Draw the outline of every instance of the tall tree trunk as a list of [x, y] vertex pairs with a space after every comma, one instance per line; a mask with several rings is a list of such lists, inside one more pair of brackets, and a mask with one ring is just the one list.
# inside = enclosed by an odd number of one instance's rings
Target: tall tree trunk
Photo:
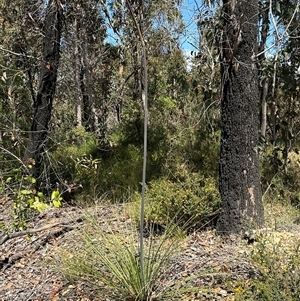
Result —
[[219, 169], [219, 185], [222, 211], [218, 220], [217, 228], [220, 234], [234, 233], [239, 234], [248, 228], [259, 227], [264, 224], [264, 215], [260, 182], [258, 154], [258, 106], [259, 92], [258, 71], [256, 65], [256, 61], [258, 30], [258, 0], [223, 0], [223, 30], [222, 43], [223, 63], [221, 73], [223, 81], [223, 89], [221, 107], [221, 119], [222, 123], [221, 146]]
[[82, 63], [80, 67], [80, 86], [82, 95], [83, 105], [83, 122], [85, 129], [91, 132], [95, 133], [97, 129], [98, 125], [96, 122], [97, 118], [94, 114], [95, 114], [94, 109], [94, 102], [92, 88], [92, 84], [93, 82], [90, 75], [90, 66], [88, 48], [88, 44], [86, 34], [87, 36], [87, 31], [84, 24], [82, 26], [82, 33], [80, 37], [81, 43], [81, 47]]
[[261, 135], [264, 139], [266, 135], [267, 121], [267, 103], [268, 85], [268, 79], [264, 77], [263, 82], [261, 96]]
[[264, 65], [266, 61], [265, 50], [267, 45], [267, 41], [269, 30], [270, 25], [269, 16], [269, 5], [268, 1], [262, 2], [259, 8], [259, 13], [261, 25], [260, 34], [260, 39], [258, 51], [259, 51], [258, 59], [259, 61], [258, 63], [260, 67], [261, 72], [260, 73], [260, 79], [262, 83], [261, 88], [261, 122], [260, 126], [261, 130], [261, 135], [264, 139], [266, 135], [267, 121], [267, 99], [269, 86], [268, 79], [268, 72], [264, 71]]
[[59, 63], [60, 47], [60, 42], [63, 16], [62, 13], [62, 8], [60, 2], [56, 0], [50, 0], [48, 3], [44, 24], [43, 60], [41, 68], [39, 88], [34, 106], [35, 110], [34, 114], [28, 143], [24, 157], [24, 162], [33, 166], [30, 172], [37, 179], [40, 174], [40, 168], [43, 158], [44, 150], [49, 128], [49, 124], [51, 117], [52, 106], [55, 90], [57, 78], [57, 71]]
[[81, 79], [82, 65], [81, 61], [82, 61], [81, 55], [79, 52], [79, 48], [78, 41], [80, 38], [79, 32], [80, 30], [77, 21], [77, 17], [74, 18], [73, 27], [73, 38], [74, 56], [73, 61], [74, 75], [75, 91], [76, 115], [77, 126], [82, 128], [83, 122], [83, 96], [81, 92]]

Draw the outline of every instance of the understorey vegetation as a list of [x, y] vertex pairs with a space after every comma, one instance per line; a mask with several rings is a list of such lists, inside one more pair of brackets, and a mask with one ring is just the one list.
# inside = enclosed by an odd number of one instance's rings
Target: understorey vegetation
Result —
[[[64, 251], [58, 261], [63, 263], [61, 271], [74, 282], [85, 278], [99, 289], [105, 287], [106, 294], [120, 300], [153, 300], [171, 295], [166, 292], [157, 293], [157, 283], [187, 235], [209, 229], [225, 237], [235, 234], [242, 236], [249, 230], [271, 227], [278, 234], [286, 221], [289, 229], [297, 227], [300, 217], [300, 133], [299, 84], [300, 64], [299, 35], [300, 7], [298, 1], [265, 0], [237, 1], [195, 1], [195, 5], [170, 0], [82, 1], [35, 1], [11, 0], [0, 3], [0, 120], [0, 194], [11, 199], [11, 218], [8, 224], [0, 221], [1, 234], [28, 230], [28, 225], [36, 216], [50, 208], [106, 206], [123, 205], [125, 213], [117, 218], [130, 220], [129, 238], [127, 242], [108, 220], [106, 233], [91, 216], [80, 234], [83, 249], [75, 253]], [[237, 300], [299, 300], [299, 244], [284, 244], [293, 241], [289, 233], [279, 238], [274, 233], [255, 236], [249, 255], [258, 272], [248, 283], [240, 279], [230, 285]], [[288, 212], [293, 212], [289, 220], [280, 220]], [[268, 220], [272, 212], [277, 216]]]

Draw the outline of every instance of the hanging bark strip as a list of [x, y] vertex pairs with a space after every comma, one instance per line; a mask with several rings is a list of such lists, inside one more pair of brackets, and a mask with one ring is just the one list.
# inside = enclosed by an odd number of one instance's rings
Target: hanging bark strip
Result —
[[40, 168], [43, 158], [43, 154], [45, 150], [45, 145], [49, 129], [49, 123], [51, 118], [52, 104], [56, 86], [57, 76], [57, 71], [59, 63], [60, 51], [60, 45], [63, 17], [62, 5], [59, 0], [50, 0], [47, 7], [44, 25], [43, 57], [40, 74], [39, 88], [34, 106], [34, 113], [28, 144], [26, 150], [25, 149], [24, 161], [26, 165], [31, 164], [33, 168], [29, 171], [34, 178], [38, 179], [40, 174]]

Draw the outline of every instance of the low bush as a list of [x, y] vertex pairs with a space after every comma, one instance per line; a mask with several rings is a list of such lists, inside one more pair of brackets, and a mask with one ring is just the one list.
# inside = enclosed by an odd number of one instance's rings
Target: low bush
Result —
[[[150, 182], [146, 190], [146, 199], [145, 216], [147, 221], [159, 224], [164, 224], [170, 221], [174, 221], [189, 228], [195, 226], [200, 227], [212, 220], [212, 218], [216, 216], [219, 206], [219, 194], [216, 185], [216, 181], [212, 178], [206, 178], [196, 173], [192, 173], [185, 177], [185, 181], [174, 181], [164, 178], [156, 180]], [[134, 198], [135, 202], [130, 206], [137, 206], [136, 215], [138, 218], [139, 206], [139, 196], [137, 193]]]
[[129, 144], [129, 145], [119, 146], [112, 149], [109, 157], [102, 161], [102, 168], [98, 172], [98, 181], [100, 193], [108, 195], [109, 199], [113, 202], [126, 202], [133, 191], [138, 191], [140, 188], [140, 184], [142, 177], [142, 151], [136, 146]]
[[77, 168], [78, 162], [84, 158], [94, 158], [97, 153], [97, 143], [95, 139], [92, 134], [85, 131], [83, 127], [79, 127], [67, 132], [65, 137], [63, 141], [58, 145], [54, 151], [52, 151], [53, 160], [56, 164], [56, 170], [60, 177], [68, 181], [75, 181], [75, 179], [84, 180], [87, 174], [77, 175]]
[[261, 159], [261, 175], [262, 187], [264, 191], [264, 200], [268, 203], [275, 201], [284, 204], [288, 203], [296, 206], [300, 206], [300, 181], [298, 176], [300, 169], [300, 155], [293, 151], [288, 154], [288, 158], [287, 162], [284, 161], [282, 151], [279, 147], [267, 147], [264, 154]]
[[300, 299], [300, 242], [293, 234], [286, 232], [273, 232], [271, 233], [263, 234], [257, 237], [257, 241], [254, 246], [252, 256], [253, 262], [256, 266], [259, 274], [258, 278], [253, 280], [247, 281], [243, 286], [236, 289], [236, 300], [239, 301], [245, 300], [254, 301], [258, 300], [267, 301], [295, 301]]
[[[142, 162], [142, 153], [139, 148], [130, 144], [125, 146], [121, 145], [115, 146], [108, 150], [104, 158], [97, 148], [97, 142], [91, 133], [86, 132], [83, 128], [79, 128], [68, 133], [66, 139], [52, 154], [55, 165], [55, 175], [59, 175], [67, 184], [73, 184], [80, 185], [81, 189], [81, 194], [80, 198], [88, 196], [100, 196], [104, 195], [112, 201], [122, 201], [128, 198], [128, 191], [138, 190], [141, 178]], [[52, 182], [58, 181], [53, 179]]]
[[291, 204], [300, 208], [300, 181], [299, 177], [300, 167], [300, 154], [299, 154], [295, 152], [290, 152], [288, 155], [288, 163], [287, 168], [286, 181], [285, 181], [287, 189], [291, 192], [290, 196]]
[[62, 198], [58, 190], [54, 190], [48, 195], [36, 189], [35, 185], [37, 181], [34, 177], [26, 174], [25, 169], [28, 173], [33, 166], [29, 165], [26, 167], [24, 166], [7, 171], [4, 177], [0, 175], [0, 194], [7, 195], [12, 199], [11, 212], [11, 224], [6, 226], [6, 231], [21, 231], [26, 229], [28, 220], [38, 213], [49, 207], [60, 207], [62, 204]]

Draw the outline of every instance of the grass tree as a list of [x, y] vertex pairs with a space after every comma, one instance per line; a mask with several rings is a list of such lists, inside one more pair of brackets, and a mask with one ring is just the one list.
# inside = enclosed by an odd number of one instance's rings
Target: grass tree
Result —
[[176, 225], [169, 224], [166, 228], [164, 233], [160, 236], [155, 235], [154, 229], [149, 228], [149, 237], [143, 241], [143, 257], [139, 254], [140, 250], [137, 248], [139, 237], [135, 223], [130, 219], [119, 218], [120, 213], [116, 212], [117, 216], [113, 217], [111, 221], [100, 222], [95, 218], [87, 214], [87, 221], [86, 226], [81, 229], [77, 245], [81, 245], [79, 249], [67, 250], [61, 249], [58, 253], [60, 254], [56, 264], [56, 268], [72, 281], [84, 281], [93, 286], [103, 297], [107, 297], [111, 300], [131, 300], [142, 301], [151, 300], [154, 295], [158, 298], [172, 293], [167, 285], [158, 285], [161, 278], [168, 274], [169, 269], [172, 267], [169, 263], [171, 258], [179, 248], [180, 243], [183, 237], [182, 233]]

